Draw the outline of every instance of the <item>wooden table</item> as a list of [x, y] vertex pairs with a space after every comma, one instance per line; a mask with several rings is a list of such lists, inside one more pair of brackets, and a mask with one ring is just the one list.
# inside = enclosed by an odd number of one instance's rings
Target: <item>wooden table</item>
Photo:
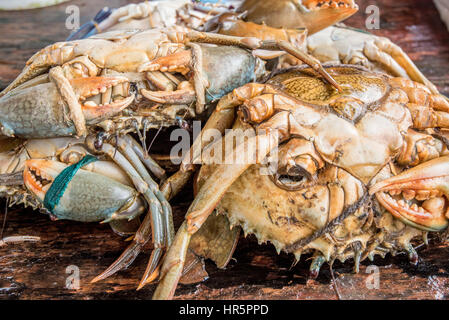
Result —
[[[41, 241], [34, 244], [13, 245], [0, 248], [0, 299], [150, 299], [155, 286], [151, 285], [137, 292], [135, 288], [144, 270], [149, 255], [148, 251], [141, 255], [130, 268], [102, 282], [93, 285], [88, 282], [108, 266], [126, 248], [126, 243], [111, 231], [107, 225], [78, 223], [65, 221], [52, 222], [44, 215], [20, 208], [12, 208], [7, 217], [7, 225], [3, 235], [33, 235], [41, 237]], [[293, 258], [285, 254], [277, 255], [272, 245], [258, 246], [253, 236], [240, 240], [233, 260], [224, 271], [207, 262], [210, 279], [200, 284], [180, 286], [176, 293], [176, 299], [336, 299], [328, 267], [324, 267], [317, 280], [307, 280], [309, 261], [302, 261], [291, 269]], [[360, 11], [345, 22], [350, 26], [364, 28], [366, 16], [365, 9], [367, 5], [374, 4], [380, 7], [381, 22], [379, 30], [374, 30], [375, 34], [386, 36], [403, 48], [428, 78], [436, 84], [443, 93], [449, 95], [449, 34], [430, 0], [393, 0], [359, 1]], [[371, 262], [363, 262], [360, 274], [351, 274], [352, 265], [336, 263], [334, 268], [340, 293], [343, 299], [443, 299], [449, 297], [449, 246], [432, 242], [429, 247], [419, 248], [421, 260], [417, 267], [411, 266], [405, 255], [383, 259], [377, 258], [372, 264], [378, 266], [380, 271], [379, 289], [368, 289], [366, 284], [370, 274], [366, 273]], [[103, 6], [117, 7], [126, 4], [124, 0], [98, 1], [77, 0], [57, 6], [22, 12], [0, 12], [0, 88], [4, 88], [19, 73], [27, 59], [38, 50], [48, 44], [65, 39], [70, 32], [64, 26], [67, 15], [65, 11], [67, 5], [77, 5], [80, 9], [82, 23], [86, 21]], [[78, 290], [66, 289], [66, 268], [71, 265], [79, 266], [82, 287]], [[184, 195], [175, 201], [174, 212], [178, 223], [182, 218], [192, 194], [187, 190]]]

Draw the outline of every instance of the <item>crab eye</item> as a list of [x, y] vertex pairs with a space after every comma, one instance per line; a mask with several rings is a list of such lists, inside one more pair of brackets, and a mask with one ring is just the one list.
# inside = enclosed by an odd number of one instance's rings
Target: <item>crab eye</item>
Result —
[[312, 175], [303, 168], [299, 166], [295, 166], [290, 168], [287, 173], [278, 174], [280, 173], [273, 174], [270, 176], [272, 180], [277, 186], [281, 188], [289, 191], [293, 191], [298, 190], [304, 188], [306, 184], [312, 180]]

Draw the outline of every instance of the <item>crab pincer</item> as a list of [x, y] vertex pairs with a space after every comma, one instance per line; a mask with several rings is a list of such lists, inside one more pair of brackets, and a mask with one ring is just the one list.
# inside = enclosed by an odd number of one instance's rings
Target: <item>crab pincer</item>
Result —
[[[48, 77], [45, 75], [25, 83], [4, 95], [0, 99], [0, 119], [2, 134], [8, 136], [17, 136], [25, 138], [40, 138], [76, 135], [83, 136], [87, 134], [86, 124], [94, 124], [119, 113], [133, 102], [135, 94], [129, 93], [125, 97], [104, 99], [97, 104], [94, 99], [99, 99], [117, 86], [129, 85], [128, 79], [120, 76], [100, 76], [81, 78], [76, 78], [69, 80], [58, 72], [55, 81], [48, 81], [55, 77], [55, 73], [50, 73]], [[71, 118], [71, 123], [67, 120]]]
[[[56, 178], [66, 169], [71, 167], [59, 161], [34, 159], [25, 161], [25, 167], [23, 173], [24, 182], [27, 189], [39, 199], [44, 205], [50, 198], [55, 199], [47, 209], [54, 218], [59, 219], [67, 219], [85, 222], [101, 221], [106, 222], [113, 220], [127, 219], [131, 220], [142, 213], [141, 208], [145, 206], [134, 189], [108, 177], [92, 172], [81, 169], [75, 171], [73, 177], [65, 179], [65, 181]], [[65, 188], [57, 188], [65, 184]]]
[[383, 206], [396, 217], [407, 224], [422, 230], [433, 231], [441, 231], [448, 227], [449, 219], [449, 156], [445, 156], [436, 158], [404, 171], [403, 172], [388, 179], [380, 181], [370, 187], [369, 193], [374, 195]]

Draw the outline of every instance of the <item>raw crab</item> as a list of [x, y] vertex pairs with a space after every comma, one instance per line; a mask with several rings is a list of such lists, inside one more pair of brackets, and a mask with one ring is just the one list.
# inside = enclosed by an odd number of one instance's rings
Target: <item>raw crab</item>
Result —
[[[206, 103], [219, 98], [236, 87], [257, 79], [265, 73], [264, 63], [255, 55], [266, 56], [268, 50], [277, 50], [274, 55], [288, 52], [310, 64], [333, 84], [338, 86], [315, 59], [311, 58], [286, 41], [262, 41], [256, 38], [243, 38], [190, 31], [184, 28], [174, 27], [166, 29], [153, 29], [142, 31], [113, 31], [87, 39], [69, 42], [62, 42], [51, 45], [37, 53], [30, 59], [22, 72], [0, 95], [0, 122], [2, 135], [29, 138], [42, 138], [75, 135], [84, 136], [89, 132], [88, 127], [95, 125], [110, 133], [122, 133], [175, 124], [176, 116], [203, 114]], [[190, 108], [195, 102], [195, 108]]]
[[[24, 204], [48, 213], [52, 219], [67, 219], [85, 222], [109, 222], [114, 230], [120, 234], [135, 233], [133, 246], [135, 257], [128, 257], [127, 262], [117, 266], [118, 270], [129, 265], [153, 234], [154, 249], [142, 281], [149, 277], [153, 277], [164, 249], [170, 246], [174, 233], [170, 206], [156, 184], [150, 176], [147, 169], [160, 178], [164, 177], [164, 170], [145, 156], [142, 147], [128, 135], [114, 138], [115, 147], [104, 140], [99, 146], [92, 135], [85, 139], [73, 138], [33, 139], [29, 140], [9, 139], [2, 140], [2, 153], [0, 153], [0, 194], [10, 200], [10, 204]], [[98, 161], [89, 163], [73, 173], [73, 177], [62, 182], [57, 180], [62, 176], [66, 177], [65, 172], [75, 166], [87, 156], [93, 157], [97, 156]], [[148, 207], [149, 211], [140, 227], [137, 219]], [[54, 198], [55, 192], [59, 198], [52, 206], [50, 201]], [[60, 190], [61, 183], [66, 185]]]
[[[237, 116], [232, 130], [227, 132], [222, 139], [203, 148], [202, 155], [192, 149], [192, 154], [186, 157], [178, 177], [192, 169], [191, 161], [203, 163], [196, 180], [196, 196], [186, 215], [186, 219], [178, 231], [161, 268], [161, 281], [154, 295], [154, 299], [167, 299], [173, 296], [184, 262], [187, 249], [202, 226], [214, 210], [226, 215], [232, 225], [241, 226], [246, 233], [254, 233], [260, 242], [270, 241], [278, 251], [293, 253], [297, 261], [303, 253], [314, 253], [310, 273], [316, 276], [322, 264], [327, 261], [354, 259], [356, 272], [359, 262], [368, 257], [406, 251], [413, 261], [417, 263], [417, 255], [410, 241], [418, 237], [426, 238], [426, 231], [442, 231], [448, 226], [448, 171], [449, 161], [446, 136], [437, 129], [449, 127], [449, 103], [441, 96], [433, 93], [423, 85], [409, 80], [371, 72], [361, 67], [345, 65], [335, 65], [325, 68], [343, 88], [342, 92], [336, 91], [306, 67], [285, 70], [274, 75], [264, 84], [251, 83], [237, 89], [221, 99], [207, 129], [231, 122], [238, 106]], [[204, 131], [203, 136], [193, 146], [202, 146], [210, 142], [210, 136]], [[278, 157], [274, 167], [269, 160]], [[232, 255], [232, 247], [226, 254]]]
[[[379, 37], [362, 30], [335, 24], [346, 19], [359, 9], [354, 1], [293, 1], [289, 0], [277, 1], [261, 1], [247, 0], [237, 4], [233, 2], [227, 2], [223, 5], [216, 4], [212, 7], [184, 3], [184, 1], [176, 1], [172, 3], [162, 2], [131, 4], [118, 9], [104, 22], [102, 30], [137, 28], [145, 29], [157, 26], [164, 26], [183, 25], [198, 30], [228, 35], [247, 37], [252, 36], [265, 40], [283, 40], [288, 41], [298, 47], [304, 47], [310, 55], [316, 58], [322, 63], [327, 62], [362, 65], [373, 71], [382, 71], [394, 76], [404, 77], [425, 84], [434, 93], [438, 93], [436, 88], [418, 69], [402, 49], [384, 37]], [[281, 57], [278, 65], [282, 68], [297, 64], [301, 62], [291, 56], [286, 55]], [[161, 15], [169, 17], [162, 22], [158, 22]]]
[[[87, 136], [85, 143], [91, 152], [104, 153], [119, 164], [132, 179], [138, 192], [144, 194], [152, 213], [144, 220], [134, 241], [114, 264], [94, 281], [103, 279], [131, 263], [151, 236], [150, 230], [156, 233], [153, 237], [155, 248], [142, 283], [150, 281], [157, 276], [157, 263], [162, 255], [163, 248], [170, 246], [171, 210], [164, 196], [141, 162], [154, 162], [148, 157], [146, 147], [138, 152], [126, 140], [125, 134], [132, 132], [137, 134], [145, 147], [145, 134], [148, 129], [175, 124], [178, 116], [198, 116], [204, 112], [205, 104], [224, 95], [233, 89], [265, 74], [264, 64], [256, 55], [267, 57], [267, 52], [275, 50], [275, 55], [288, 52], [309, 63], [333, 85], [339, 87], [321, 66], [286, 41], [262, 41], [256, 38], [245, 38], [190, 31], [184, 28], [167, 28], [142, 31], [112, 31], [88, 39], [54, 44], [40, 51], [29, 60], [21, 75], [0, 96], [0, 115], [1, 131], [3, 135], [24, 138], [45, 138], [77, 135], [81, 137]], [[157, 170], [148, 165], [148, 169], [159, 178]], [[115, 138], [119, 152], [110, 144]], [[221, 67], [224, 72], [215, 72]], [[196, 102], [195, 109], [190, 106]]]
[[[436, 87], [425, 77], [402, 49], [387, 38], [376, 36], [368, 32], [343, 25], [338, 23], [355, 13], [359, 9], [354, 1], [293, 1], [289, 0], [272, 2], [268, 1], [246, 0], [238, 10], [242, 14], [225, 13], [211, 19], [205, 24], [204, 30], [237, 36], [256, 36], [262, 39], [269, 39], [273, 38], [294, 41], [294, 37], [289, 35], [298, 33], [297, 28], [305, 28], [308, 36], [305, 41], [296, 45], [304, 45], [308, 53], [321, 62], [352, 64], [361, 65], [373, 71], [380, 71], [395, 76], [402, 77], [425, 84], [434, 93], [438, 93]], [[286, 67], [298, 64], [298, 60], [290, 56], [283, 56], [279, 63], [280, 67]]]
[[[358, 8], [354, 0], [331, 1], [309, 0], [303, 1], [281, 0], [256, 1], [252, 0], [240, 1], [219, 1], [215, 3], [208, 2], [204, 3], [199, 2], [193, 3], [187, 0], [176, 0], [174, 1], [161, 1], [143, 2], [136, 4], [129, 4], [114, 10], [108, 17], [98, 23], [96, 27], [86, 37], [99, 32], [128, 29], [145, 29], [159, 27], [183, 26], [202, 31], [210, 31], [215, 26], [220, 25], [220, 28], [231, 29], [243, 36], [245, 30], [264, 25], [274, 28], [283, 28], [288, 29], [307, 28], [311, 34], [347, 18], [356, 12]], [[235, 24], [226, 18], [232, 16]], [[252, 22], [247, 25], [245, 21]], [[224, 22], [229, 26], [223, 26]], [[223, 13], [225, 17], [220, 17]]]

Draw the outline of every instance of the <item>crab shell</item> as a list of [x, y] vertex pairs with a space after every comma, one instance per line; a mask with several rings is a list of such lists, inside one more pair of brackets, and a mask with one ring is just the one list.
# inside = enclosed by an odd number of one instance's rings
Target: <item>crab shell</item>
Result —
[[[401, 217], [382, 202], [369, 199], [368, 188], [374, 184], [371, 194], [381, 190], [387, 191], [401, 186], [390, 186], [387, 182], [405, 181], [395, 177], [389, 163], [403, 151], [406, 144], [403, 134], [410, 127], [414, 126], [410, 111], [405, 107], [407, 99], [391, 78], [383, 74], [369, 72], [365, 69], [351, 66], [334, 66], [327, 69], [345, 89], [342, 93], [337, 93], [315, 78], [309, 68], [299, 68], [280, 72], [269, 80], [269, 84], [279, 89], [290, 99], [296, 100], [298, 105], [289, 107], [292, 100], [283, 99], [280, 93], [278, 97], [264, 99], [263, 95], [250, 101], [246, 100], [241, 108], [242, 113], [234, 125], [234, 129], [251, 127], [248, 122], [259, 128], [269, 128], [257, 116], [264, 115], [272, 119], [282, 119], [281, 114], [288, 109], [291, 116], [286, 129], [277, 121], [283, 136], [279, 151], [281, 167], [291, 161], [298, 161], [300, 171], [305, 171], [301, 156], [314, 156], [314, 165], [319, 167], [315, 174], [290, 178], [287, 183], [267, 173], [265, 166], [258, 164], [251, 165], [227, 190], [215, 210], [227, 216], [232, 226], [241, 226], [245, 234], [254, 234], [260, 242], [271, 242], [278, 250], [294, 253], [297, 259], [304, 253], [314, 252], [326, 261], [371, 258], [376, 254], [384, 256], [387, 252], [412, 251], [410, 241], [426, 234], [426, 230], [438, 231], [447, 227], [446, 209], [432, 216], [431, 222], [421, 220], [422, 225]], [[411, 172], [412, 177], [421, 171], [428, 178], [438, 175], [449, 166], [448, 157], [440, 157], [430, 161], [426, 161]], [[216, 164], [202, 166], [195, 182], [197, 191], [208, 180], [216, 168]], [[419, 184], [424, 188], [445, 189], [428, 182]], [[270, 99], [276, 105], [268, 112]], [[284, 167], [281, 174], [289, 176]], [[448, 208], [446, 197], [445, 202], [444, 208]], [[284, 155], [291, 155], [286, 161]], [[408, 177], [405, 169], [404, 178]]]

